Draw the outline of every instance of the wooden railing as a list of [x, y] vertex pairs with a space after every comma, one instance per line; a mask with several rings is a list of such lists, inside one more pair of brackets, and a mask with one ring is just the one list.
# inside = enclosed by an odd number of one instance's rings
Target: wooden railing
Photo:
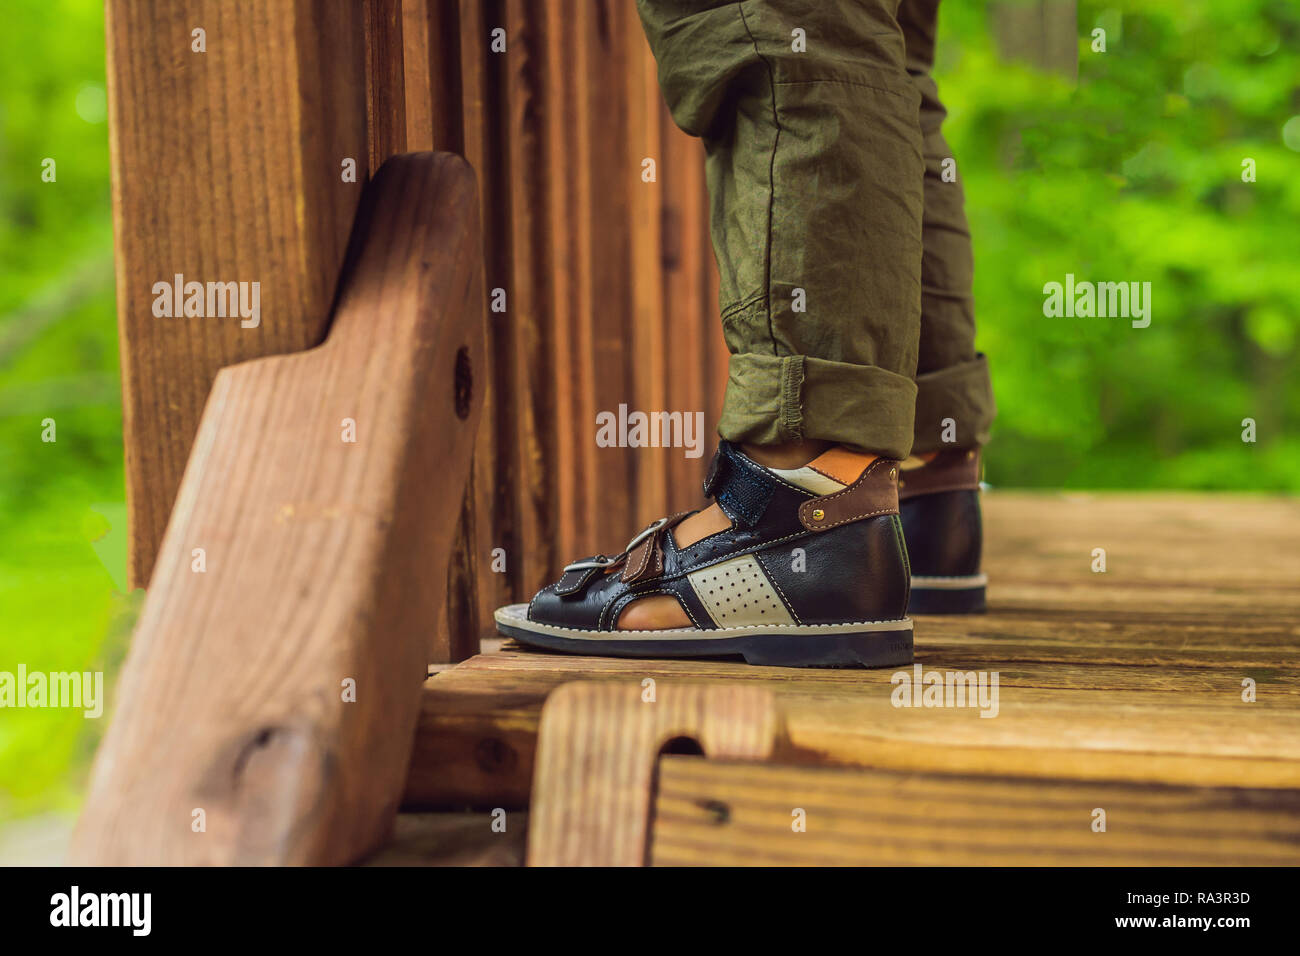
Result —
[[106, 7], [115, 230], [133, 584], [149, 588], [76, 837], [73, 859], [93, 863], [323, 863], [352, 861], [382, 840], [404, 790], [425, 664], [472, 655], [496, 605], [528, 596], [570, 557], [616, 546], [648, 520], [697, 497], [702, 461], [676, 449], [599, 448], [596, 413], [628, 409], [716, 415], [726, 361], [715, 314], [701, 148], [670, 126], [634, 8], [616, 0], [546, 3], [432, 0], [254, 0], [241, 4], [115, 0]]
[[97, 758], [74, 852], [90, 863], [242, 864], [347, 863], [384, 838], [405, 780], [431, 629], [442, 611], [448, 559], [484, 397], [473, 379], [484, 363], [477, 204], [472, 171], [460, 156], [419, 152], [386, 160], [362, 200], [327, 340], [314, 350], [244, 362], [219, 372], [208, 400], [117, 690], [111, 727]]
[[[460, 660], [474, 651], [496, 605], [527, 597], [571, 557], [617, 546], [646, 521], [697, 500], [703, 463], [676, 449], [601, 448], [596, 444], [596, 414], [619, 410], [698, 412], [715, 422], [725, 374], [700, 144], [674, 128], [658, 93], [653, 63], [633, 6], [618, 0], [578, 0], [541, 4], [515, 0], [371, 0], [357, 5], [305, 0], [252, 0], [237, 11], [215, 0], [175, 6], [150, 0], [118, 0], [108, 5], [109, 71], [132, 582], [148, 584], [208, 392], [219, 368], [257, 356], [298, 351], [322, 341], [345, 242], [363, 183], [384, 158], [404, 151], [439, 149], [464, 154], [478, 175], [487, 299], [488, 403], [449, 571], [448, 623], [431, 636], [430, 661]], [[262, 316], [256, 329], [229, 318], [154, 316], [154, 282], [260, 280]]]
[[[490, 387], [485, 427], [481, 430], [454, 577], [450, 658], [459, 660], [478, 647], [472, 605], [481, 630], [498, 604], [526, 598], [574, 557], [616, 547], [646, 522], [699, 499], [704, 462], [675, 449], [601, 448], [596, 443], [596, 413], [619, 410], [703, 412], [706, 423], [716, 421], [726, 374], [726, 352], [717, 318], [716, 274], [708, 237], [702, 146], [675, 128], [659, 94], [654, 65], [633, 5], [615, 0], [566, 0], [556, 3], [402, 0], [407, 147], [461, 150], [479, 174], [489, 308], [488, 325]], [[647, 182], [646, 159], [653, 160], [653, 181]]]

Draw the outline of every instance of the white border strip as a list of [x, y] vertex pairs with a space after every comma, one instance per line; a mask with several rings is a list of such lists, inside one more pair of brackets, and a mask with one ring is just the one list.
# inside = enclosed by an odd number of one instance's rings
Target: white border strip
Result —
[[600, 641], [637, 640], [708, 640], [764, 634], [773, 635], [830, 635], [867, 632], [911, 631], [913, 624], [912, 620], [906, 617], [900, 620], [834, 624], [805, 624], [755, 625], [709, 629], [681, 628], [658, 630], [624, 630], [602, 631], [562, 627], [527, 620], [528, 604], [514, 604], [498, 608], [493, 617], [499, 623], [537, 633], [578, 640]]
[[977, 575], [967, 576], [912, 576], [911, 581], [912, 588], [924, 588], [938, 590], [956, 590], [973, 588], [987, 585], [987, 575], [982, 573]]

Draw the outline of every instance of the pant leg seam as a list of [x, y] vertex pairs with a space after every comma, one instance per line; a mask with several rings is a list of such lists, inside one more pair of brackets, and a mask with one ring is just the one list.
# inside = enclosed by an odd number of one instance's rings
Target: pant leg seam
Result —
[[771, 265], [772, 261], [776, 155], [782, 130], [778, 117], [775, 74], [770, 61], [760, 52], [756, 39], [748, 25], [742, 2], [735, 5], [743, 26], [750, 39], [756, 56], [762, 61], [768, 73], [773, 125], [775, 130], [769, 163], [769, 171], [767, 217], [764, 257], [764, 274], [765, 293], [767, 300], [767, 325], [774, 355], [778, 353], [773, 324], [772, 283]]
[[780, 426], [792, 438], [797, 440], [803, 438], [803, 417], [802, 394], [805, 373], [803, 356], [786, 356], [781, 359], [780, 370]]
[[908, 91], [897, 89], [889, 89], [878, 85], [830, 77], [793, 80], [774, 81], [774, 86], [795, 86], [816, 85], [820, 86], [829, 85], [839, 85], [871, 90], [893, 96], [904, 97], [908, 96]]
[[933, 297], [961, 301], [973, 301], [973, 293], [948, 290], [922, 284], [921, 289], [922, 295], [928, 295]]
[[724, 322], [735, 315], [758, 302], [766, 299], [766, 292], [760, 292], [749, 296], [742, 300], [722, 310], [720, 316]]

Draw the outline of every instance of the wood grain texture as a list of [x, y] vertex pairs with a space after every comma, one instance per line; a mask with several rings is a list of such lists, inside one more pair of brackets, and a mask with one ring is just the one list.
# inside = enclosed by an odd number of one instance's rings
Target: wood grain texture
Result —
[[[173, 5], [152, 0], [116, 0], [106, 5], [107, 75], [127, 488], [130, 522], [130, 586], [147, 584], [209, 390], [219, 369], [253, 357], [308, 349], [323, 339], [349, 229], [368, 169], [365, 55], [360, 4], [337, 7], [322, 0], [254, 0], [236, 5], [212, 0]], [[239, 317], [155, 317], [153, 285], [178, 275], [195, 282], [259, 281], [261, 318], [256, 328], [242, 328]], [[350, 157], [357, 161], [357, 182], [342, 182], [341, 162]], [[193, 52], [191, 30], [206, 32], [206, 52]]]
[[[458, 0], [401, 0], [401, 16], [403, 105], [407, 148], [413, 151], [433, 150], [464, 154], [459, 11]], [[449, 562], [445, 624], [431, 633], [430, 662], [462, 661], [476, 651], [487, 609], [480, 607], [479, 576], [482, 554], [488, 553], [479, 542], [474, 481], [472, 476], [465, 491]]]
[[[563, 0], [541, 5], [511, 0], [410, 0], [402, 6], [407, 135], [463, 152], [480, 175], [486, 288], [504, 290], [506, 309], [488, 314], [490, 367], [487, 422], [479, 440], [472, 483], [473, 513], [462, 515], [463, 570], [453, 611], [470, 605], [464, 590], [472, 566], [481, 626], [502, 603], [527, 599], [577, 556], [616, 549], [651, 519], [698, 502], [705, 462], [685, 458], [681, 449], [597, 447], [596, 412], [616, 412], [621, 402], [646, 413], [706, 410], [706, 443], [710, 443], [727, 368], [715, 360], [722, 337], [707, 273], [712, 267], [700, 144], [673, 127], [657, 87], [654, 62], [634, 10], [611, 0]], [[671, 265], [683, 279], [669, 286], [664, 231], [683, 252]], [[657, 183], [642, 182], [641, 161], [649, 156], [659, 164]], [[443, 646], [469, 644], [457, 641], [455, 623]], [[459, 627], [473, 627], [471, 616], [461, 613]], [[669, 221], [669, 202], [682, 214]], [[680, 172], [664, 179], [674, 162]]]
[[[672, 321], [664, 297], [663, 227], [667, 185], [664, 180], [666, 162], [660, 122], [662, 100], [654, 60], [634, 55], [645, 38], [640, 21], [628, 5], [628, 15], [619, 19], [629, 53], [627, 75], [629, 215], [636, 226], [631, 230], [629, 333], [632, 357], [628, 401], [631, 408], [651, 412], [685, 412], [681, 395], [669, 371], [681, 357], [703, 346], [703, 342], [677, 342], [671, 345], [667, 333]], [[658, 517], [696, 506], [697, 494], [680, 504], [671, 501], [668, 483], [670, 461], [685, 458], [682, 448], [662, 447], [635, 450], [636, 506], [633, 518], [644, 525]], [[648, 181], [647, 159], [653, 163], [653, 178]], [[696, 462], [702, 473], [704, 463]]]
[[[587, 440], [596, 415], [594, 403], [594, 366], [590, 329], [590, 295], [581, 274], [591, 268], [584, 258], [584, 220], [576, 214], [584, 181], [580, 174], [582, 106], [578, 99], [578, 89], [588, 81], [579, 70], [553, 69], [548, 78], [548, 100], [542, 115], [550, 175], [548, 221], [551, 261], [557, 277], [551, 284], [552, 300], [550, 304], [552, 354], [548, 357], [553, 367], [555, 452], [550, 464], [554, 478], [555, 495], [552, 504], [556, 525], [556, 547], [563, 561], [573, 560], [579, 546], [573, 529], [594, 526], [598, 504], [597, 496], [582, 492], [595, 486], [595, 443]], [[545, 4], [545, 53], [548, 64], [562, 64], [575, 57], [571, 35], [577, 31], [572, 9], [561, 3]]]
[[1030, 0], [1026, 2], [1009, 2], [996, 0], [988, 5], [987, 13], [990, 32], [996, 43], [999, 56], [1003, 61], [1028, 63], [1045, 72], [1056, 73], [1074, 84], [1078, 78], [1078, 42], [1079, 26], [1076, 0]]
[[407, 151], [406, 72], [404, 62], [403, 13], [400, 0], [364, 0], [363, 22], [366, 52], [366, 78], [368, 133], [367, 137], [370, 156], [369, 169], [376, 169], [390, 156]]
[[[716, 352], [728, 355], [718, 317], [717, 298], [710, 291], [710, 275], [716, 273], [716, 262], [709, 240], [707, 193], [704, 179], [703, 144], [681, 132], [663, 110], [659, 114], [664, 160], [660, 168], [663, 199], [661, 249], [666, 323], [661, 330], [665, 352], [672, 357], [666, 368], [666, 386], [682, 412], [703, 412], [703, 459], [707, 461], [714, 442], [726, 377], [725, 363], [719, 375], [712, 362]], [[701, 460], [678, 453], [669, 454], [669, 495], [674, 499], [670, 511], [703, 504]]]
[[[667, 755], [660, 760], [651, 849], [652, 865], [789, 866], [842, 865], [1014, 866], [1252, 866], [1300, 864], [1300, 790], [1271, 790], [1229, 786], [1168, 786], [1104, 781], [817, 768], [714, 761]], [[1104, 831], [1093, 830], [1096, 809], [1104, 811]]]
[[[574, 557], [616, 551], [653, 517], [638, 513], [635, 484], [637, 449], [596, 446], [596, 415], [602, 411], [616, 412], [620, 403], [628, 401], [634, 342], [630, 329], [632, 231], [643, 226], [631, 217], [629, 189], [640, 185], [638, 161], [630, 156], [627, 81], [630, 71], [626, 34], [618, 29], [620, 14], [636, 15], [628, 5], [601, 1], [572, 4], [568, 32], [573, 39], [577, 120], [573, 133], [579, 187], [574, 217], [580, 263], [574, 277], [581, 303], [578, 346], [590, 372], [590, 393], [578, 424], [577, 441], [587, 445], [591, 456], [590, 479], [563, 492], [582, 500], [586, 513], [572, 528], [561, 529], [560, 553]], [[553, 579], [525, 582], [525, 590], [547, 584]], [[633, 56], [649, 55], [638, 49]]]
[[577, 682], [566, 684], [550, 695], [542, 712], [537, 763], [529, 821], [527, 860], [532, 866], [637, 866], [645, 864], [653, 777], [661, 748], [678, 737], [690, 738], [710, 757], [762, 760], [770, 756], [780, 728], [771, 694], [759, 686], [675, 686], [661, 688]]
[[[916, 619], [917, 660], [927, 669], [999, 671], [1000, 709], [996, 719], [981, 718], [973, 708], [895, 708], [890, 701], [892, 671], [779, 669], [721, 661], [644, 661], [585, 658], [510, 650], [476, 657], [427, 683], [405, 800], [412, 806], [526, 806], [540, 712], [547, 694], [567, 680], [741, 682], [771, 687], [783, 712], [789, 748], [781, 759], [921, 772], [1000, 773], [1038, 777], [1257, 788], [1300, 788], [1300, 670], [1294, 655], [1300, 617], [1300, 556], [1292, 544], [1300, 532], [1300, 504], [1291, 499], [1202, 495], [1059, 495], [993, 492], [985, 496], [990, 612], [979, 616]], [[1091, 572], [1093, 547], [1107, 548], [1108, 572]], [[1257, 682], [1255, 703], [1241, 700], [1246, 678]]]
[[[442, 113], [459, 140], [462, 129], [459, 103], [459, 29], [457, 24], [451, 44], [438, 34], [437, 0], [405, 0], [400, 3], [402, 54], [403, 118], [407, 148], [412, 151], [439, 150], [462, 153], [463, 147], [446, 144], [447, 130], [434, 134], [434, 92], [455, 93], [455, 114], [449, 117], [444, 107]], [[455, 78], [455, 85], [450, 87], [445, 76], [435, 81], [431, 69], [434, 62], [446, 62]], [[453, 15], [458, 21], [459, 12], [457, 3], [448, 3]]]
[[[218, 373], [117, 692], [115, 715], [97, 759], [73, 851], [77, 862], [99, 864], [175, 864], [346, 863], [376, 845], [392, 821], [406, 772], [430, 632], [441, 615], [448, 556], [482, 402], [473, 374], [484, 366], [477, 205], [473, 173], [458, 156], [425, 153], [392, 158], [367, 188], [328, 340], [316, 350], [246, 362]], [[191, 830], [195, 809], [205, 811], [206, 830]], [[355, 681], [355, 702], [344, 701], [347, 681]], [[204, 549], [204, 571], [194, 571], [197, 548]], [[355, 442], [347, 441], [346, 423], [355, 423]]]
[[[489, 407], [453, 562], [449, 626], [432, 637], [434, 661], [464, 657], [499, 604], [526, 599], [576, 556], [616, 548], [652, 518], [696, 503], [704, 465], [674, 449], [599, 448], [595, 442], [597, 411], [705, 411], [709, 443], [727, 373], [717, 313], [699, 143], [673, 127], [654, 81], [654, 63], [634, 11], [610, 0], [563, 0], [543, 5], [497, 0], [371, 0], [339, 10], [321, 0], [251, 0], [237, 11], [211, 0], [182, 7], [149, 0], [122, 0], [108, 6], [109, 72], [133, 584], [146, 584], [211, 383], [220, 367], [257, 356], [298, 351], [321, 341], [357, 196], [377, 161], [408, 148], [461, 151], [479, 175], [487, 289], [505, 289], [509, 311], [490, 315]], [[237, 320], [152, 317], [152, 285], [178, 273], [199, 281], [259, 280], [263, 315], [259, 329], [241, 329]], [[207, 29], [208, 53], [191, 53], [189, 33], [198, 24]], [[640, 162], [648, 155], [658, 161], [658, 183], [642, 183]], [[357, 159], [357, 183], [343, 183], [339, 163]], [[506, 29], [504, 53], [491, 51], [492, 30]], [[506, 572], [492, 571], [494, 548], [504, 549]], [[663, 251], [670, 240], [680, 250], [670, 267]]]
[[560, 278], [554, 274], [550, 254], [549, 190], [552, 179], [541, 116], [551, 104], [550, 83], [556, 71], [548, 62], [544, 34], [545, 14], [538, 5], [520, 0], [506, 0], [504, 15], [508, 52], [505, 58], [505, 97], [509, 172], [508, 191], [512, 274], [507, 312], [496, 317], [506, 328], [508, 365], [498, 400], [513, 405], [511, 419], [515, 427], [511, 477], [515, 531], [522, 545], [510, 556], [524, 582], [544, 580], [562, 561], [556, 556], [555, 491], [550, 462], [555, 459], [554, 382], [559, 369], [539, 359], [550, 354], [553, 323], [551, 285]]
[[[485, 286], [490, 300], [496, 289], [510, 290], [512, 269], [509, 236], [509, 192], [505, 182], [509, 166], [503, 121], [503, 64], [500, 55], [490, 53], [490, 33], [502, 24], [503, 6], [500, 0], [461, 0], [458, 14], [464, 155], [479, 177]], [[475, 451], [472, 482], [477, 539], [476, 544], [479, 619], [483, 627], [491, 627], [492, 611], [512, 598], [518, 578], [515, 563], [507, 559], [521, 548], [515, 529], [511, 471], [516, 428], [508, 401], [499, 397], [509, 381], [507, 345], [499, 312], [485, 312], [489, 361], [483, 377], [486, 383], [485, 425], [480, 431]], [[499, 548], [507, 557], [505, 573], [494, 573], [491, 555]]]
[[381, 867], [506, 866], [515, 867], [524, 865], [527, 822], [527, 813], [513, 813], [504, 817], [489, 813], [446, 813], [442, 814], [399, 814], [396, 819], [391, 840], [380, 850], [366, 859], [362, 865]]

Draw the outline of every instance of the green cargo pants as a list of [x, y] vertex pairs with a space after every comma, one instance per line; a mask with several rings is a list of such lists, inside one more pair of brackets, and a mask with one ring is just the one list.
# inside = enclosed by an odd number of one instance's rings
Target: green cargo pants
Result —
[[705, 142], [713, 244], [720, 272], [720, 313], [732, 357], [719, 434], [732, 441], [769, 444], [801, 438], [829, 440], [890, 457], [985, 443], [995, 408], [985, 358], [974, 351], [971, 248], [960, 183], [943, 179], [943, 162], [951, 155], [939, 129], [945, 113], [930, 75], [938, 0], [637, 0], [642, 22], [657, 62], [660, 85], [677, 125]]

